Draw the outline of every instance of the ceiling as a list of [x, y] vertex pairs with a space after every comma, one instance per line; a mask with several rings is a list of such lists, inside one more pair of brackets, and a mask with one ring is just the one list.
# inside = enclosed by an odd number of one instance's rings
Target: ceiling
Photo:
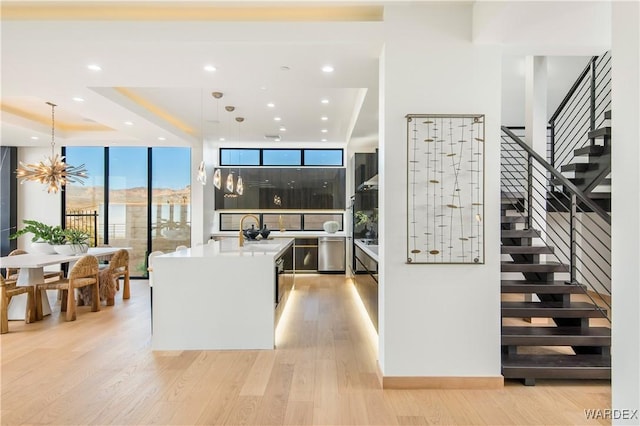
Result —
[[[51, 109], [45, 102], [56, 103], [56, 142], [60, 145], [120, 145], [199, 146], [209, 144], [263, 144], [276, 147], [294, 143], [333, 147], [348, 145], [355, 150], [378, 146], [378, 68], [384, 40], [383, 9], [380, 2], [316, 2], [304, 8], [300, 2], [246, 2], [225, 3], [206, 1], [176, 2], [166, 1], [94, 2], [2, 2], [1, 48], [1, 145], [46, 146], [51, 142]], [[523, 119], [524, 91], [521, 58], [505, 56], [503, 68], [503, 123], [521, 126]], [[582, 68], [587, 57], [549, 59], [549, 111], [553, 110]], [[101, 72], [87, 69], [89, 64], [100, 64]], [[324, 65], [333, 65], [333, 73], [322, 72]], [[211, 92], [223, 92], [223, 97], [216, 101]], [[204, 67], [211, 64], [217, 69], [209, 73]], [[235, 106], [235, 111], [227, 112], [225, 106]]]
[[[227, 143], [263, 142], [275, 147], [289, 143], [308, 143], [316, 145], [378, 144], [378, 59], [383, 45], [378, 34], [380, 15], [371, 15], [372, 9], [362, 9], [370, 15], [354, 16], [352, 7], [342, 23], [335, 16], [322, 23], [322, 12], [337, 13], [338, 5], [315, 12], [304, 10], [305, 16], [279, 15], [277, 19], [257, 19], [255, 9], [234, 7], [236, 15], [198, 19], [192, 16], [211, 12], [208, 8], [189, 9], [190, 17], [182, 18], [176, 5], [172, 16], [149, 8], [143, 19], [135, 20], [136, 10], [121, 5], [121, 15], [98, 21], [94, 11], [59, 16], [55, 5], [34, 7], [24, 16], [16, 16], [17, 3], [3, 3], [2, 29], [2, 122], [1, 141], [2, 145], [25, 146], [48, 145], [51, 141], [51, 107], [44, 102], [55, 102], [56, 143], [60, 145], [193, 145], [223, 140]], [[326, 64], [334, 67], [331, 73], [321, 71]], [[100, 72], [87, 69], [92, 64], [101, 66]], [[223, 92], [222, 98], [215, 99], [211, 92]], [[215, 71], [204, 70], [206, 65], [214, 65]], [[235, 106], [235, 111], [227, 112], [225, 106]], [[235, 117], [245, 118], [240, 124]]]

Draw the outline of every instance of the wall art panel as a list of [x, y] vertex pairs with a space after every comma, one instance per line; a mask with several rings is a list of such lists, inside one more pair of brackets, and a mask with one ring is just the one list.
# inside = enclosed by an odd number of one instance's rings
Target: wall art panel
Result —
[[459, 263], [484, 264], [484, 145], [485, 141], [484, 115], [410, 114], [406, 116], [408, 152], [407, 169], [408, 206], [407, 233], [407, 263], [416, 264]]

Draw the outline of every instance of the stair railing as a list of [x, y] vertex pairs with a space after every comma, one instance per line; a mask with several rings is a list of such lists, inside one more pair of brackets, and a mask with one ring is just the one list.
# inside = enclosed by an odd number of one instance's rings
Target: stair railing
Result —
[[604, 113], [611, 108], [611, 55], [609, 51], [602, 55], [592, 57], [550, 119], [552, 149], [548, 160], [551, 165], [559, 170], [562, 166], [572, 162], [574, 150], [585, 146], [590, 143], [588, 137], [588, 132], [603, 126], [605, 119]]
[[[501, 189], [503, 199], [507, 199], [513, 206], [513, 210], [525, 218], [527, 229], [539, 229], [541, 242], [554, 250], [552, 255], [546, 255], [548, 259], [569, 265], [569, 272], [565, 280], [567, 284], [580, 285], [595, 305], [610, 310], [611, 284], [611, 216], [600, 206], [586, 195], [508, 128], [503, 125], [502, 130], [501, 157]], [[600, 308], [605, 318], [609, 319], [604, 310]]]

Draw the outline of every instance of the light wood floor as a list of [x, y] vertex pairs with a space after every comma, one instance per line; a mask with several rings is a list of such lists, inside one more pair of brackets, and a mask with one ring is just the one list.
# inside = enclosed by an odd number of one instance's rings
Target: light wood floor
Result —
[[297, 275], [296, 288], [284, 317], [285, 325], [278, 333], [278, 349], [273, 351], [195, 351], [154, 353], [150, 349], [149, 296], [146, 281], [132, 281], [132, 298], [93, 313], [86, 307], [79, 307], [77, 321], [68, 323], [59, 315], [59, 304], [53, 306], [54, 314], [35, 324], [11, 321], [9, 334], [1, 335], [1, 424], [121, 424], [225, 424], [294, 425], [373, 424], [380, 425], [461, 424], [522, 425], [598, 424], [585, 419], [584, 408], [610, 408], [610, 386], [602, 382], [539, 381], [535, 387], [526, 387], [517, 382], [508, 382], [501, 390], [380, 390], [376, 380], [375, 345], [356, 305], [352, 283], [342, 276]]

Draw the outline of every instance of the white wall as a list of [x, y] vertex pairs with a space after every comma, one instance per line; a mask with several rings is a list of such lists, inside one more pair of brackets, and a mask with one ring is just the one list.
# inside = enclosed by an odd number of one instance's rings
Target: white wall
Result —
[[[502, 63], [502, 124], [509, 126], [523, 126], [525, 122], [525, 57], [521, 55], [504, 55]], [[590, 60], [591, 56], [547, 56], [548, 89], [547, 94], [547, 120], [551, 117], [579, 75]]]
[[[35, 220], [52, 225], [61, 225], [61, 193], [53, 194], [47, 193], [46, 186], [35, 182], [28, 181], [18, 185], [17, 199], [18, 203], [17, 213], [18, 217], [18, 229], [22, 228], [22, 219]], [[18, 148], [18, 160], [27, 163], [33, 163], [38, 162], [51, 155], [51, 147], [24, 147]], [[29, 251], [32, 235], [28, 234], [18, 239], [18, 248]]]
[[513, 53], [520, 52], [531, 55], [597, 55], [607, 50], [611, 42], [611, 24], [609, 20], [611, 5], [610, 1], [478, 1], [474, 3], [473, 26], [473, 42], [481, 44], [501, 44], [504, 50]]
[[[402, 5], [385, 7], [386, 44], [380, 71], [381, 105], [380, 178], [381, 256], [384, 260], [380, 267], [380, 362], [384, 376], [500, 376], [500, 370], [499, 179], [499, 134], [501, 99], [500, 88], [501, 54], [498, 48], [475, 46], [471, 43], [471, 5], [462, 3], [452, 4]], [[409, 265], [405, 263], [407, 256], [406, 207], [407, 203], [406, 186], [407, 139], [405, 115], [411, 113], [485, 114], [485, 265]]]
[[[612, 335], [612, 407], [616, 409], [640, 409], [640, 262], [640, 173], [640, 147], [638, 143], [640, 125], [640, 2], [614, 2], [612, 14], [612, 133], [612, 297], [613, 304], [612, 315], [613, 326]], [[614, 424], [639, 424], [639, 418], [625, 420], [615, 420]]]

